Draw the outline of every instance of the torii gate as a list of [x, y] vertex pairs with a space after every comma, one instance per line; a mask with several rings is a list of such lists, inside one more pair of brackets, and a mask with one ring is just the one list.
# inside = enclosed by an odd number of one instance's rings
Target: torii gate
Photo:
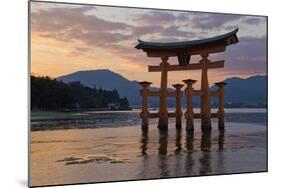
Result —
[[[187, 107], [186, 117], [187, 121], [187, 131], [188, 129], [188, 124], [191, 124], [189, 129], [193, 130], [193, 122], [192, 99], [192, 92], [196, 95], [200, 95], [200, 114], [196, 114], [201, 120], [201, 130], [211, 130], [211, 117], [219, 116], [219, 120], [224, 117], [223, 106], [223, 96], [219, 99], [220, 103], [218, 114], [214, 115], [211, 114], [210, 96], [215, 95], [224, 94], [222, 89], [212, 94], [210, 91], [208, 79], [208, 69], [219, 68], [224, 68], [224, 60], [212, 62], [208, 59], [209, 54], [223, 52], [228, 45], [234, 44], [239, 42], [237, 35], [238, 29], [236, 29], [228, 33], [210, 38], [190, 41], [163, 43], [150, 42], [139, 40], [135, 48], [141, 49], [146, 53], [148, 57], [160, 57], [162, 61], [159, 66], [148, 66], [148, 72], [161, 72], [161, 84], [159, 92], [152, 92], [147, 89], [151, 82], [139, 82], [144, 87], [141, 93], [143, 96], [143, 109], [141, 116], [143, 119], [143, 126], [145, 126], [148, 117], [159, 117], [158, 128], [163, 129], [168, 129], [168, 117], [181, 117], [181, 109], [179, 109], [177, 105], [177, 109], [175, 113], [168, 113], [167, 106], [167, 97], [172, 96], [176, 96], [177, 102], [179, 104], [181, 89], [182, 85], [173, 85], [176, 89], [176, 93], [168, 93], [167, 87], [168, 71], [174, 71], [195, 70], [202, 69], [201, 82], [201, 91], [192, 90], [192, 85], [197, 81], [189, 79], [183, 81], [188, 85], [186, 90], [191, 97], [188, 98], [190, 103]], [[156, 114], [149, 113], [147, 109], [147, 96], [160, 96], [159, 112]], [[192, 55], [199, 55], [203, 58], [199, 62], [190, 64], [190, 59]], [[171, 65], [167, 62], [169, 57], [176, 57], [178, 58], [179, 65]], [[221, 88], [223, 88], [224, 83], [216, 83]], [[146, 97], [144, 97], [146, 93]]]

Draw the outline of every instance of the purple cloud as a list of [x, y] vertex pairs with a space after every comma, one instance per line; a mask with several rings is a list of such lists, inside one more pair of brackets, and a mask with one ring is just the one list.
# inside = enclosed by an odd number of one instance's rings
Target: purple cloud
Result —
[[259, 18], [249, 18], [244, 21], [244, 22], [248, 24], [252, 24], [256, 25], [263, 22], [263, 20]]
[[161, 11], [153, 11], [146, 14], [142, 14], [138, 16], [135, 20], [137, 22], [138, 22], [143, 25], [149, 25], [153, 23], [154, 24], [159, 25], [163, 25], [161, 24], [167, 25], [174, 24], [175, 20], [176, 22], [176, 17], [172, 14], [167, 12]]
[[[90, 6], [75, 8], [69, 8], [65, 7], [57, 8], [42, 9], [32, 12], [31, 17], [32, 32], [38, 32], [40, 36], [52, 38], [60, 41], [69, 42], [76, 40], [83, 42], [87, 46], [80, 48], [73, 48], [70, 55], [80, 55], [89, 51], [89, 49], [102, 48], [127, 60], [133, 63], [143, 63], [146, 59], [145, 54], [135, 49], [137, 38], [150, 35], [150, 39], [157, 41], [171, 41], [186, 40], [196, 38], [200, 38], [203, 36], [210, 36], [210, 29], [225, 30], [225, 24], [239, 19], [244, 16], [223, 14], [182, 13], [176, 15], [168, 12], [158, 11], [153, 11], [147, 14], [139, 15], [133, 20], [138, 23], [144, 23], [131, 25], [125, 20], [122, 22], [116, 22], [100, 18], [92, 14], [85, 14], [89, 11], [94, 12], [96, 7]], [[229, 46], [225, 53], [220, 54], [216, 57], [226, 60], [225, 70], [234, 71], [248, 70], [255, 71], [266, 70], [266, 38], [259, 38], [239, 37], [240, 42], [237, 45]], [[260, 19], [252, 17], [244, 21], [244, 23], [251, 24], [258, 24]], [[179, 26], [179, 22], [183, 25], [191, 28], [188, 32]], [[159, 63], [159, 59], [150, 58], [148, 62], [155, 62]], [[192, 31], [195, 27], [196, 31]]]
[[225, 69], [226, 70], [230, 70], [234, 72], [237, 71], [248, 71], [250, 72], [263, 70], [265, 74], [266, 70], [267, 64], [267, 56], [266, 52], [267, 52], [266, 46], [267, 40], [266, 42], [266, 37], [261, 38], [241, 37], [239, 39], [240, 42], [235, 45], [228, 47], [228, 48], [225, 53], [219, 54], [217, 58], [226, 60]]

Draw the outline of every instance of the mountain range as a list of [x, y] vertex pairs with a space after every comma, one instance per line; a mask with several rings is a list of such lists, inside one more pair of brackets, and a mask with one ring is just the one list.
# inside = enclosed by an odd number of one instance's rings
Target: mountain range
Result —
[[[140, 107], [141, 103], [141, 98], [139, 92], [141, 88], [136, 80], [131, 81], [119, 74], [111, 71], [107, 69], [100, 69], [98, 70], [94, 70], [80, 71], [76, 72], [56, 78], [58, 80], [67, 83], [78, 81], [87, 86], [92, 87], [101, 88], [107, 90], [117, 90], [121, 97], [127, 97], [129, 101], [131, 107]], [[236, 77], [229, 78], [223, 81], [227, 83], [225, 87], [225, 103], [229, 105], [236, 105], [240, 106], [247, 105], [253, 106], [260, 105], [266, 105], [267, 101], [267, 76], [256, 75], [245, 79]], [[155, 97], [151, 97], [149, 102], [150, 102], [151, 107], [156, 107], [158, 104], [158, 99]], [[172, 99], [168, 99], [168, 104], [171, 108], [174, 103]], [[211, 90], [215, 90], [216, 86], [211, 86]], [[199, 99], [195, 99], [195, 104], [199, 103]], [[152, 90], [158, 90], [158, 88], [149, 88]], [[174, 89], [169, 88], [170, 92]], [[211, 101], [216, 103], [216, 100]]]
[[[227, 104], [231, 104], [251, 106], [255, 107], [256, 106], [266, 106], [267, 102], [267, 76], [263, 75], [255, 75], [257, 76], [252, 76], [248, 78], [244, 79], [237, 77], [228, 78], [222, 82], [228, 83], [225, 87], [225, 101]], [[216, 87], [212, 85], [211, 90], [212, 90]]]

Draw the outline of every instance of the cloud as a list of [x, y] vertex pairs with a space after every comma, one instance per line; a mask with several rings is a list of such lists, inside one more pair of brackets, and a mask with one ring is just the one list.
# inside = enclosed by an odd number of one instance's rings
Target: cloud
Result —
[[154, 33], [160, 33], [158, 32], [164, 29], [162, 26], [158, 25], [143, 25], [145, 26], [140, 26], [134, 27], [133, 31], [132, 32], [133, 35], [141, 37], [141, 36]]
[[87, 14], [86, 15], [87, 11], [93, 11], [92, 7], [69, 8], [63, 7], [65, 8], [56, 8], [46, 9], [34, 12], [33, 11], [31, 16], [32, 22], [32, 31], [38, 33], [41, 37], [54, 39], [60, 41], [64, 42], [68, 44], [72, 43], [76, 41], [82, 42], [82, 48], [72, 48], [69, 54], [70, 56], [81, 55], [87, 55], [87, 53], [93, 55], [93, 51], [97, 48], [102, 48], [108, 51], [108, 52], [115, 53], [124, 58], [129, 59], [129, 56], [125, 54], [128, 49], [134, 49], [134, 43], [130, 46], [122, 44], [122, 42], [126, 42], [127, 40], [131, 39], [132, 35], [128, 33], [124, 34], [126, 32], [132, 31], [132, 26], [125, 23], [118, 22], [114, 22], [106, 20], [99, 18], [92, 14], [91, 15]]
[[184, 40], [190, 39], [194, 37], [196, 34], [193, 32], [192, 32], [181, 30], [179, 26], [173, 26], [165, 27], [158, 25], [150, 25], [146, 26], [134, 27], [132, 31], [132, 39], [135, 38], [140, 38], [146, 40], [151, 40], [159, 42], [168, 42], [177, 41], [184, 38]]
[[257, 25], [264, 22], [264, 17], [260, 18], [256, 17], [252, 17], [247, 19], [243, 22], [247, 24], [252, 24]]
[[91, 48], [81, 47], [75, 47], [71, 49], [68, 55], [76, 57], [74, 56], [79, 56], [88, 55], [86, 54], [91, 53], [92, 56], [94, 53], [92, 49]]
[[186, 22], [185, 26], [204, 30], [207, 29], [220, 28], [224, 25], [230, 22], [237, 20], [238, 20], [242, 17], [239, 15], [226, 14], [206, 13], [198, 13], [192, 12], [194, 13], [183, 13], [178, 17], [181, 21], [185, 21]]
[[31, 17], [32, 30], [44, 32], [45, 31], [49, 32], [65, 30], [70, 28], [83, 29], [83, 30], [96, 31], [101, 30], [105, 31], [118, 30], [123, 30], [130, 26], [120, 22], [116, 22], [106, 21], [97, 17], [93, 15], [87, 15], [86, 12], [88, 11], [95, 10], [95, 8], [88, 6], [87, 7], [71, 8], [54, 8], [32, 12]]
[[266, 56], [239, 56], [236, 58], [240, 61], [247, 62], [261, 62], [261, 61], [265, 62], [266, 60]]
[[192, 32], [180, 30], [180, 27], [178, 26], [171, 26], [169, 27], [165, 28], [167, 29], [162, 30], [161, 34], [165, 35], [163, 36], [167, 36], [172, 37], [170, 36], [184, 37], [186, 39], [193, 37], [196, 35], [194, 32]]
[[175, 20], [176, 22], [176, 17], [172, 14], [167, 12], [159, 11], [151, 11], [151, 12], [144, 14], [139, 15], [139, 16], [134, 19], [137, 23], [144, 26], [147, 25], [151, 25], [152, 23], [158, 25], [169, 25], [174, 24]]
[[238, 71], [248, 71], [250, 72], [263, 70], [263, 72], [266, 72], [267, 62], [267, 56], [266, 51], [267, 53], [266, 44], [266, 37], [259, 38], [247, 37], [240, 37], [239, 39], [239, 43], [236, 44], [232, 46], [229, 46], [224, 53], [220, 54], [217, 58], [224, 59], [226, 60], [225, 68], [226, 72], [228, 70], [232, 70], [233, 72]]
[[[46, 9], [37, 9], [31, 13], [31, 21], [32, 31], [45, 38], [51, 38], [68, 44], [77, 41], [83, 46], [73, 47], [69, 54], [73, 56], [78, 55], [93, 54], [95, 48], [100, 48], [131, 63], [138, 64], [143, 66], [147, 65], [146, 60], [151, 64], [159, 63], [159, 59], [155, 58], [147, 58], [145, 54], [141, 51], [137, 51], [134, 47], [137, 42], [137, 38], [148, 40], [161, 41], [167, 41], [168, 42], [182, 40], [189, 40], [197, 38], [204, 38], [207, 36], [214, 36], [214, 33], [224, 32], [235, 25], [240, 23], [247, 27], [251, 25], [257, 25], [264, 21], [263, 19], [252, 17], [247, 18], [239, 15], [200, 13], [189, 12], [181, 13], [174, 13], [158, 11], [153, 11], [143, 14], [134, 15], [135, 24], [131, 24], [125, 20], [121, 22], [113, 21], [98, 16], [98, 12], [94, 6], [88, 6], [70, 7], [64, 6], [62, 7], [54, 7]], [[225, 71], [241, 71], [247, 70], [256, 71], [265, 70], [266, 64], [266, 37], [255, 38], [253, 37], [239, 37], [240, 42], [238, 44], [228, 47], [225, 53], [220, 54], [216, 57], [226, 60]]]
[[94, 9], [91, 7], [80, 7], [78, 8], [54, 8], [32, 12], [31, 17], [31, 24], [33, 32], [38, 32], [44, 37], [52, 37], [56, 39], [65, 41], [75, 39], [81, 39], [90, 43], [94, 40], [99, 44], [102, 44], [102, 41], [107, 42], [116, 42], [116, 40], [125, 40], [128, 38], [126, 35], [119, 33], [112, 33], [112, 31], [123, 31], [130, 28], [129, 24], [118, 22], [113, 22], [101, 19], [93, 15], [84, 14], [89, 11]]
[[[182, 37], [187, 38], [194, 35], [194, 33], [181, 30], [176, 26], [170, 26], [166, 27], [156, 24], [162, 23], [165, 21], [171, 21], [175, 19], [171, 14], [154, 12], [144, 15], [139, 18], [142, 22], [147, 21], [159, 21], [155, 24], [140, 26], [133, 26], [123, 22], [114, 22], [99, 18], [93, 14], [85, 14], [89, 11], [94, 11], [91, 7], [68, 8], [64, 7], [65, 8], [58, 8], [44, 9], [33, 12], [31, 16], [32, 20], [32, 31], [39, 33], [40, 37], [50, 38], [68, 43], [79, 40], [78, 41], [82, 42], [89, 47], [96, 48], [103, 48], [108, 51], [135, 63], [141, 62], [145, 54], [139, 53], [134, 47], [137, 43], [137, 39], [149, 35], [155, 35], [151, 38], [157, 41], [164, 41], [171, 40], [175, 41]], [[75, 48], [71, 52], [72, 55], [80, 54], [83, 52]], [[148, 19], [149, 17], [153, 17], [153, 19]], [[162, 15], [164, 18], [160, 19]], [[88, 52], [85, 49], [84, 52]]]

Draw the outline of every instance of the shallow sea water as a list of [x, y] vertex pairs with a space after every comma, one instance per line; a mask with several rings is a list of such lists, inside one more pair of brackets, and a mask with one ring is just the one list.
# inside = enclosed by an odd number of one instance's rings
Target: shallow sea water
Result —
[[[266, 114], [262, 111], [246, 111], [227, 112], [226, 127], [224, 132], [217, 130], [217, 120], [212, 121], [213, 130], [203, 134], [200, 130], [200, 120], [195, 120], [195, 130], [193, 134], [187, 133], [184, 128], [180, 131], [175, 130], [174, 120], [170, 120], [168, 132], [162, 132], [157, 129], [157, 121], [151, 120], [148, 132], [142, 132], [138, 118], [130, 118], [137, 116], [139, 112], [112, 112], [103, 112], [104, 116], [94, 112], [85, 112], [81, 114], [60, 116], [36, 114], [32, 119], [31, 126], [36, 126], [31, 133], [31, 142], [30, 165], [31, 185], [36, 186], [81, 183], [143, 179], [175, 177], [187, 177], [192, 176], [267, 171], [267, 135]], [[93, 120], [100, 126], [93, 124], [89, 127]], [[79, 116], [92, 116], [84, 119]], [[133, 124], [126, 123], [129, 118]], [[92, 114], [97, 116], [99, 120], [95, 119]], [[122, 118], [115, 118], [121, 114]], [[63, 125], [58, 124], [63, 121]]]

